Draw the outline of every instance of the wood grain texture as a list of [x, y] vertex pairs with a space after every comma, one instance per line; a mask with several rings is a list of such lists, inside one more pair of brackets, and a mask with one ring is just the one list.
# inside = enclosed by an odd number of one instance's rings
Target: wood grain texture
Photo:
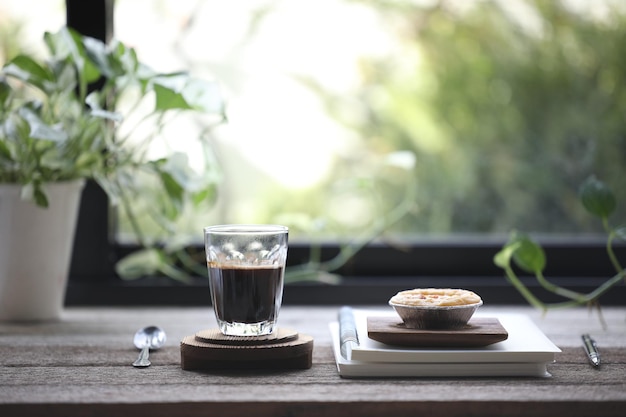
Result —
[[[527, 416], [625, 416], [626, 405], [626, 308], [604, 308], [607, 328], [603, 328], [597, 317], [583, 309], [549, 312], [545, 317], [530, 308], [485, 307], [482, 311], [527, 313], [563, 351], [549, 367], [553, 378], [445, 378], [341, 379], [337, 372], [332, 354], [328, 322], [336, 320], [338, 307], [295, 307], [285, 306], [281, 312], [281, 324], [312, 336], [314, 343], [311, 368], [295, 370], [232, 370], [186, 371], [182, 369], [179, 346], [184, 337], [216, 325], [210, 308], [68, 308], [61, 322], [36, 324], [0, 324], [0, 416], [98, 416], [119, 415], [148, 416], [354, 416]], [[132, 344], [132, 335], [140, 326], [157, 323], [168, 332], [168, 341], [163, 349], [151, 353], [152, 366], [143, 370], [130, 366], [138, 353]], [[600, 346], [603, 363], [599, 370], [589, 366], [580, 342], [582, 332], [592, 333]]]
[[181, 368], [185, 370], [243, 369], [249, 370], [268, 369], [307, 369], [312, 366], [313, 338], [309, 336], [290, 329], [278, 332], [278, 337], [274, 339], [263, 338], [247, 339], [242, 343], [235, 344], [232, 338], [222, 338], [213, 331], [202, 331], [192, 335], [184, 337], [180, 344], [181, 362]]
[[369, 316], [367, 320], [368, 336], [372, 339], [387, 344], [399, 346], [426, 347], [481, 347], [508, 339], [508, 333], [497, 318], [480, 317], [472, 318], [465, 327], [454, 329], [440, 329], [436, 330], [407, 328], [400, 318], [379, 316]]

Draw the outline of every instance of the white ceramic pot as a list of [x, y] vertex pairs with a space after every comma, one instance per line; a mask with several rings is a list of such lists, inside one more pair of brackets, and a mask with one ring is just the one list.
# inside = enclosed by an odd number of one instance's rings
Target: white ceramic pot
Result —
[[49, 208], [41, 208], [30, 202], [20, 200], [21, 185], [0, 184], [0, 321], [40, 321], [60, 319], [63, 309], [79, 204], [84, 180], [54, 183], [46, 185], [49, 202]]

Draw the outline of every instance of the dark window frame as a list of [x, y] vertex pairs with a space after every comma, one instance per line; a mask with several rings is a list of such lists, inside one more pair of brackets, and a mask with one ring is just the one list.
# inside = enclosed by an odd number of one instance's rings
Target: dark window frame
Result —
[[[352, 260], [338, 272], [345, 278], [340, 285], [296, 284], [286, 286], [284, 298], [285, 304], [384, 304], [395, 291], [413, 287], [428, 286], [469, 288], [480, 293], [486, 303], [497, 304], [526, 303], [506, 280], [501, 270], [493, 265], [493, 256], [500, 249], [506, 238], [486, 238], [477, 236], [463, 239], [453, 237], [436, 240], [426, 238], [412, 242], [408, 250], [398, 250], [381, 243], [373, 244], [356, 254]], [[117, 259], [137, 248], [116, 243], [112, 238], [110, 224], [115, 221], [115, 213], [110, 211], [107, 196], [94, 182], [88, 182], [82, 196], [66, 302], [70, 305], [208, 305], [210, 301], [205, 277], [199, 277], [191, 285], [181, 285], [163, 277], [153, 277], [131, 282], [126, 282], [115, 276], [114, 265]], [[578, 239], [551, 239], [541, 240], [548, 258], [547, 275], [556, 282], [580, 292], [589, 292], [614, 273], [607, 258], [604, 241], [598, 238]], [[86, 35], [107, 41], [113, 36], [113, 0], [66, 0], [67, 14], [67, 25]], [[307, 261], [310, 248], [307, 244], [291, 243], [288, 262], [293, 266]], [[626, 299], [626, 287], [622, 284], [601, 299], [603, 304], [624, 304]], [[547, 302], [557, 301], [556, 297], [539, 289], [534, 279], [525, 278], [528, 285]], [[338, 244], [323, 244], [323, 257], [328, 258], [337, 253]], [[620, 259], [626, 259], [626, 244], [621, 244], [616, 248]]]

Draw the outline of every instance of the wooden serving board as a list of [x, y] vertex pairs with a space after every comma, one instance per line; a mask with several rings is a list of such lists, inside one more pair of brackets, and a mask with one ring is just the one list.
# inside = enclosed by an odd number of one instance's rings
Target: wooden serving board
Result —
[[367, 318], [367, 328], [369, 338], [390, 345], [417, 347], [478, 347], [485, 346], [508, 339], [508, 333], [497, 318], [488, 318], [476, 317], [471, 319], [465, 327], [452, 329], [439, 329], [435, 330], [407, 328], [399, 317], [378, 317], [372, 316]]

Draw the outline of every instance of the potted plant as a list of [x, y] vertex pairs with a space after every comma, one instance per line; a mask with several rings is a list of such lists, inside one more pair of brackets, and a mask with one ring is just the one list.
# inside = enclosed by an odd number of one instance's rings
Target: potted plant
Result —
[[[175, 113], [194, 112], [221, 122], [224, 116], [224, 108], [216, 83], [192, 78], [186, 73], [157, 74], [139, 61], [134, 50], [117, 41], [106, 44], [93, 38], [85, 37], [68, 28], [62, 28], [58, 33], [45, 33], [44, 39], [50, 55], [45, 61], [28, 55], [18, 55], [7, 63], [0, 74], [0, 320], [38, 320], [59, 318], [62, 309], [80, 193], [85, 180], [96, 181], [108, 195], [111, 202], [125, 208], [136, 236], [145, 249], [126, 262], [120, 270], [132, 275], [158, 270], [176, 278], [178, 272], [165, 257], [166, 251], [144, 236], [140, 219], [132, 209], [132, 198], [151, 184], [151, 192], [161, 192], [150, 212], [153, 224], [168, 230], [181, 214], [186, 204], [210, 201], [216, 184], [213, 177], [190, 170], [185, 154], [175, 153], [165, 157], [150, 157], [149, 145], [159, 138], [163, 128]], [[199, 143], [206, 148], [210, 145], [199, 136]], [[92, 83], [99, 83], [99, 88], [90, 90]]]

